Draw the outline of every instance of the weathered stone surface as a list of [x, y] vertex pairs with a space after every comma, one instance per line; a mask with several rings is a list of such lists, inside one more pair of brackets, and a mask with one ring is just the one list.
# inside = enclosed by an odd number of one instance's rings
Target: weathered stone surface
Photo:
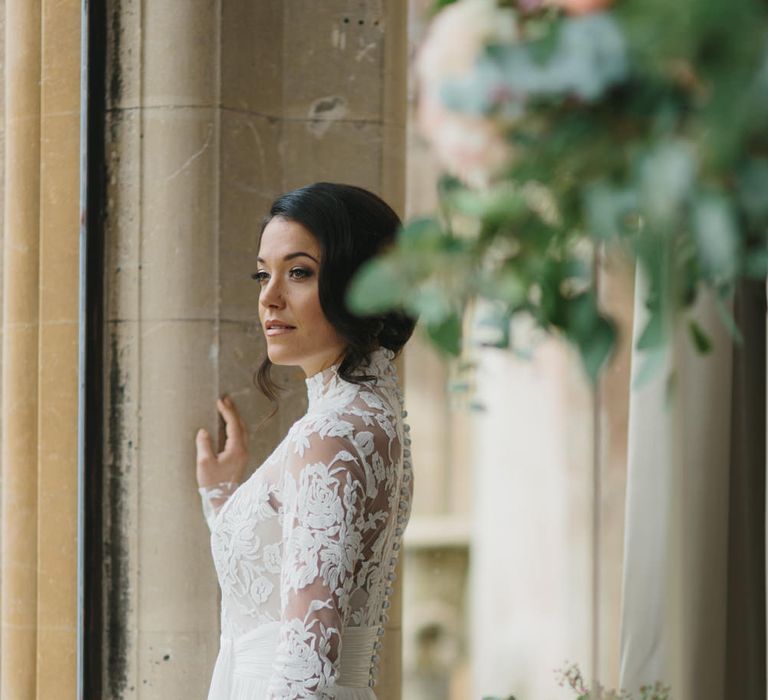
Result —
[[259, 2], [222, 2], [220, 53], [221, 61], [220, 99], [224, 109], [277, 118], [282, 117], [283, 83], [284, 76], [283, 53], [284, 36], [283, 13], [283, 0], [259, 0]]
[[[258, 325], [257, 289], [252, 279], [261, 222], [273, 197], [287, 189], [321, 179], [352, 182], [382, 193], [402, 212], [405, 57], [394, 56], [382, 21], [383, 3], [335, 4], [282, 2], [222, 3], [220, 16], [214, 4], [199, 1], [140, 4], [131, 0], [113, 0], [110, 11], [109, 64], [107, 309], [110, 377], [107, 419], [110, 431], [106, 489], [108, 622], [106, 684], [113, 698], [198, 697], [208, 687], [218, 640], [216, 584], [194, 477], [194, 433], [199, 426], [218, 434], [215, 398], [225, 392], [235, 399], [250, 430], [252, 470], [271, 450], [306, 406], [304, 376], [295, 368], [275, 368], [275, 377], [288, 388], [276, 416], [261, 424], [272, 407], [252, 383], [265, 349]], [[399, 697], [399, 621], [393, 619], [382, 677], [387, 677], [381, 699]], [[393, 33], [404, 31], [404, 2], [385, 8]], [[347, 44], [331, 31], [355, 10]]]

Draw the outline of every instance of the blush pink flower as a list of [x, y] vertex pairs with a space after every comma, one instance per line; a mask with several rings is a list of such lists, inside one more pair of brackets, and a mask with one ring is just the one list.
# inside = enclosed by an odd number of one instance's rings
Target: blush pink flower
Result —
[[606, 9], [612, 4], [612, 0], [549, 0], [550, 4], [562, 8], [567, 14], [574, 15], [582, 15], [600, 11]]
[[503, 125], [491, 118], [452, 111], [443, 104], [440, 92], [444, 82], [471, 76], [477, 57], [487, 44], [516, 41], [517, 29], [512, 10], [499, 8], [494, 0], [459, 0], [440, 12], [430, 26], [427, 35], [418, 52], [415, 65], [419, 91], [417, 118], [421, 133], [431, 145], [444, 168], [471, 186], [480, 187], [486, 185], [510, 157], [510, 151], [503, 133]]
[[498, 173], [511, 157], [511, 150], [498, 123], [486, 117], [453, 112], [445, 108], [439, 99], [425, 99], [423, 94], [419, 104], [417, 119], [420, 131], [429, 141], [442, 165], [447, 171], [472, 187], [480, 189], [488, 186], [494, 175]]
[[490, 42], [511, 42], [517, 38], [517, 28], [512, 10], [499, 8], [495, 0], [460, 0], [444, 8], [430, 24], [427, 35], [419, 50], [416, 67], [420, 78], [431, 83], [437, 80], [464, 77], [472, 71], [475, 60], [485, 45]]

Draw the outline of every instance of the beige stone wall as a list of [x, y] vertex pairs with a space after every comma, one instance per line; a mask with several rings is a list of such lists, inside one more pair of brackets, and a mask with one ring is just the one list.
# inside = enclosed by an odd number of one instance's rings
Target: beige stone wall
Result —
[[[106, 354], [109, 380], [104, 399], [109, 432], [105, 457], [107, 619], [104, 686], [107, 698], [198, 698], [207, 686], [218, 646], [217, 587], [194, 477], [194, 433], [203, 426], [216, 433], [215, 397], [228, 392], [240, 406], [252, 434], [252, 467], [256, 467], [304, 407], [303, 378], [289, 369], [280, 374], [293, 390], [274, 419], [255, 430], [269, 408], [251, 381], [264, 350], [257, 322], [255, 283], [251, 280], [260, 221], [275, 194], [320, 179], [353, 182], [378, 192], [403, 211], [404, 10], [402, 2], [207, 2], [202, 0], [153, 3], [124, 0], [111, 3], [108, 138], [109, 171]], [[399, 697], [399, 619], [393, 614], [378, 691], [381, 698]]]

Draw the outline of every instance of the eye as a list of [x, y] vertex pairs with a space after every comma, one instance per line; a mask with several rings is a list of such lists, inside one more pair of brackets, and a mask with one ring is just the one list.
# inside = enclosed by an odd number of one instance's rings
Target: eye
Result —
[[297, 267], [291, 269], [290, 272], [291, 277], [295, 279], [303, 279], [312, 276], [312, 271], [306, 268]]
[[263, 270], [259, 270], [251, 275], [251, 278], [262, 284], [267, 281], [269, 276], [267, 272]]

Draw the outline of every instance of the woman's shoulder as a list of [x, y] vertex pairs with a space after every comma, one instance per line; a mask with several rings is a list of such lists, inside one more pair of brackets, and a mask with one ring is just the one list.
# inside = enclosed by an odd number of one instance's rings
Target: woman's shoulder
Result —
[[292, 429], [291, 439], [305, 440], [308, 435], [314, 434], [321, 438], [334, 437], [353, 439], [361, 432], [376, 432], [383, 431], [390, 436], [394, 436], [395, 428], [399, 413], [397, 402], [386, 392], [374, 385], [363, 384], [356, 388], [355, 392], [349, 394], [346, 401], [327, 405], [323, 409], [309, 412], [295, 423]]

